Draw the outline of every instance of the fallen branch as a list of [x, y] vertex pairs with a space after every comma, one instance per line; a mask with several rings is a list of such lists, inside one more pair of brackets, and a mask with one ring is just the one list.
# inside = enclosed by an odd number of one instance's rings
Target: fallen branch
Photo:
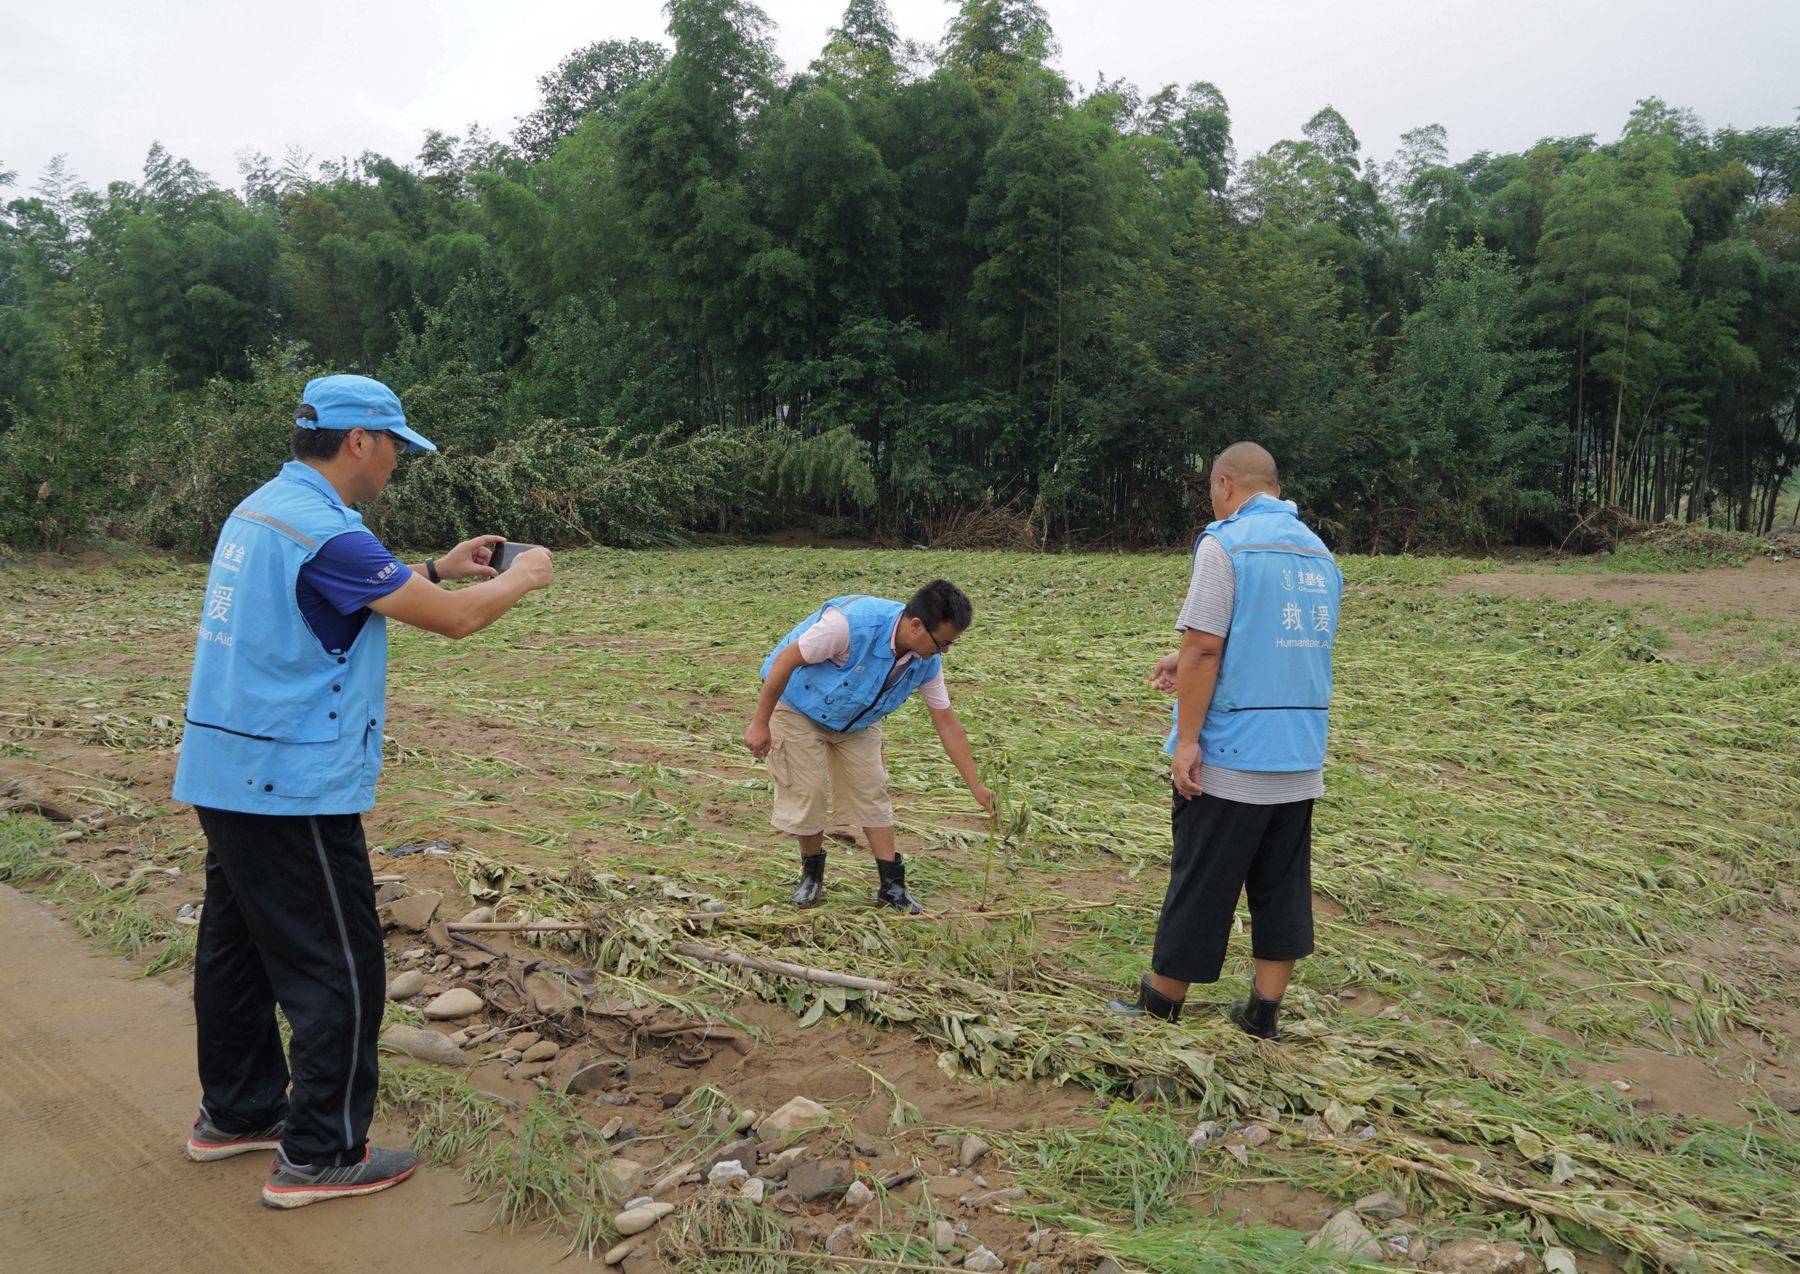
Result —
[[675, 953], [691, 957], [823, 984], [870, 991], [895, 991], [896, 984], [882, 980], [838, 973], [785, 962], [753, 957], [686, 941], [673, 944], [672, 949]]

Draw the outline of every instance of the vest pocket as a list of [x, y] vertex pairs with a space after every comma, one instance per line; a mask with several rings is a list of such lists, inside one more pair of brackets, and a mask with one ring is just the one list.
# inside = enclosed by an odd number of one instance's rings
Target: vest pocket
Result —
[[383, 737], [381, 727], [373, 719], [364, 728], [363, 753], [363, 784], [370, 785], [376, 782], [381, 768]]

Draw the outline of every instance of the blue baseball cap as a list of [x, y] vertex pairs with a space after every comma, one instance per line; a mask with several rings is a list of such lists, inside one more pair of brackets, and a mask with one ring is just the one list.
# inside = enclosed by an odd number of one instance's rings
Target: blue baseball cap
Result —
[[407, 426], [399, 398], [386, 384], [369, 377], [350, 374], [338, 374], [313, 379], [306, 384], [296, 425], [303, 428], [349, 431], [354, 428], [388, 431], [405, 443], [403, 451], [437, 451], [435, 444]]

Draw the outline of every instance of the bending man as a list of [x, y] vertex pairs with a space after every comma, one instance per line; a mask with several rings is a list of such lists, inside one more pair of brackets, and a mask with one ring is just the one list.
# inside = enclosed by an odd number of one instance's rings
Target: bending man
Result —
[[1172, 872], [1158, 925], [1150, 973], [1141, 980], [1136, 1004], [1112, 1001], [1114, 1012], [1177, 1020], [1190, 984], [1218, 981], [1239, 895], [1248, 892], [1255, 973], [1246, 999], [1231, 1004], [1228, 1015], [1242, 1030], [1265, 1039], [1278, 1038], [1278, 1009], [1296, 962], [1314, 950], [1310, 879], [1312, 802], [1321, 795], [1342, 575], [1328, 548], [1298, 517], [1295, 504], [1281, 499], [1275, 461], [1262, 446], [1241, 441], [1222, 452], [1211, 467], [1210, 498], [1217, 517], [1196, 540], [1189, 591], [1176, 626], [1183, 632], [1181, 649], [1155, 665], [1150, 683], [1178, 695], [1167, 751], [1173, 754]]
[[763, 688], [743, 740], [754, 755], [767, 758], [775, 789], [772, 825], [798, 839], [803, 873], [792, 899], [800, 907], [816, 906], [822, 891], [828, 811], [833, 805], [839, 823], [861, 826], [876, 860], [879, 882], [875, 903], [915, 914], [923, 909], [906, 890], [904, 862], [896, 850], [880, 723], [918, 689], [944, 748], [977, 802], [992, 815], [994, 794], [980, 782], [965, 731], [950, 704], [942, 672], [942, 658], [972, 621], [972, 606], [960, 588], [939, 579], [920, 588], [907, 603], [851, 594], [833, 599], [794, 628], [767, 657], [762, 668]]

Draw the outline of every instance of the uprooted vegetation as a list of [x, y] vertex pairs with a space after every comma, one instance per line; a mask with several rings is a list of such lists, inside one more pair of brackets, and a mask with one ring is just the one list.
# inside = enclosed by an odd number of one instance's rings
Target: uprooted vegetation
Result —
[[[1273, 1268], [1316, 1260], [1303, 1234], [1355, 1200], [1390, 1193], [1403, 1215], [1365, 1218], [1387, 1259], [1412, 1261], [1461, 1235], [1677, 1268], [1768, 1268], [1794, 1259], [1800, 1146], [1791, 1040], [1800, 1022], [1792, 864], [1800, 847], [1800, 670], [1792, 663], [1684, 667], [1662, 661], [1654, 633], [1602, 606], [1444, 593], [1437, 584], [1469, 563], [1351, 559], [1328, 796], [1315, 817], [1321, 947], [1293, 991], [1289, 1042], [1267, 1047], [1234, 1033], [1215, 1012], [1245, 977], [1244, 950], [1177, 1028], [1110, 1021], [1095, 1010], [1142, 967], [1162, 886], [1166, 788], [1155, 744], [1167, 708], [1140, 688], [1148, 661], [1166, 650], [1181, 561], [1151, 558], [721, 550], [695, 553], [562, 555], [557, 588], [473, 644], [396, 640], [389, 770], [369, 836], [382, 849], [442, 839], [448, 852], [372, 859], [407, 897], [446, 896], [421, 934], [397, 928], [391, 959], [427, 979], [397, 1018], [456, 983], [482, 996], [468, 1072], [394, 1067], [384, 1097], [436, 1158], [459, 1164], [506, 1224], [549, 1223], [584, 1250], [615, 1246], [619, 1197], [594, 1176], [611, 1157], [637, 1163], [651, 1182], [731, 1141], [741, 1110], [816, 1095], [844, 1122], [807, 1143], [877, 1193], [838, 1255], [934, 1265], [936, 1220], [965, 1223], [950, 1261], [982, 1242], [1005, 1259], [1086, 1268], [1105, 1254], [1142, 1269]], [[58, 889], [126, 950], [140, 931], [153, 959], [179, 941], [176, 908], [198, 898], [196, 831], [164, 798], [199, 571], [145, 562], [6, 585], [26, 621], [6, 655], [4, 772], [46, 775], [68, 806], [115, 820], [82, 839], [55, 843], [37, 820], [14, 822], [3, 874]], [[977, 622], [951, 662], [951, 691], [1005, 810], [998, 828], [984, 829], [912, 709], [891, 720], [888, 751], [904, 843], [931, 917], [872, 917], [864, 855], [834, 848], [824, 908], [798, 916], [784, 905], [790, 853], [766, 828], [767, 784], [737, 743], [761, 653], [816, 592], [905, 590], [927, 568], [969, 588]], [[814, 1201], [789, 1210], [675, 1182], [676, 1210], [636, 1246], [674, 1268], [805, 1268], [848, 1219]], [[530, 1033], [607, 1063], [604, 1087], [570, 1097], [563, 1072], [511, 1075], [506, 1044]], [[945, 1186], [965, 1126], [995, 1146], [978, 1173], [1020, 1195], [964, 1205], [983, 1191]], [[722, 964], [695, 951], [719, 950], [891, 982], [872, 992]], [[1049, 1120], [1001, 1119], [952, 1104], [969, 1092], [1065, 1101]], [[540, 932], [431, 931], [478, 904]], [[570, 997], [549, 1013], [525, 984], [548, 971]], [[828, 1039], [841, 1075], [803, 1069]], [[108, 918], [133, 910], [167, 929]], [[920, 1177], [883, 1186], [916, 1159]]]

